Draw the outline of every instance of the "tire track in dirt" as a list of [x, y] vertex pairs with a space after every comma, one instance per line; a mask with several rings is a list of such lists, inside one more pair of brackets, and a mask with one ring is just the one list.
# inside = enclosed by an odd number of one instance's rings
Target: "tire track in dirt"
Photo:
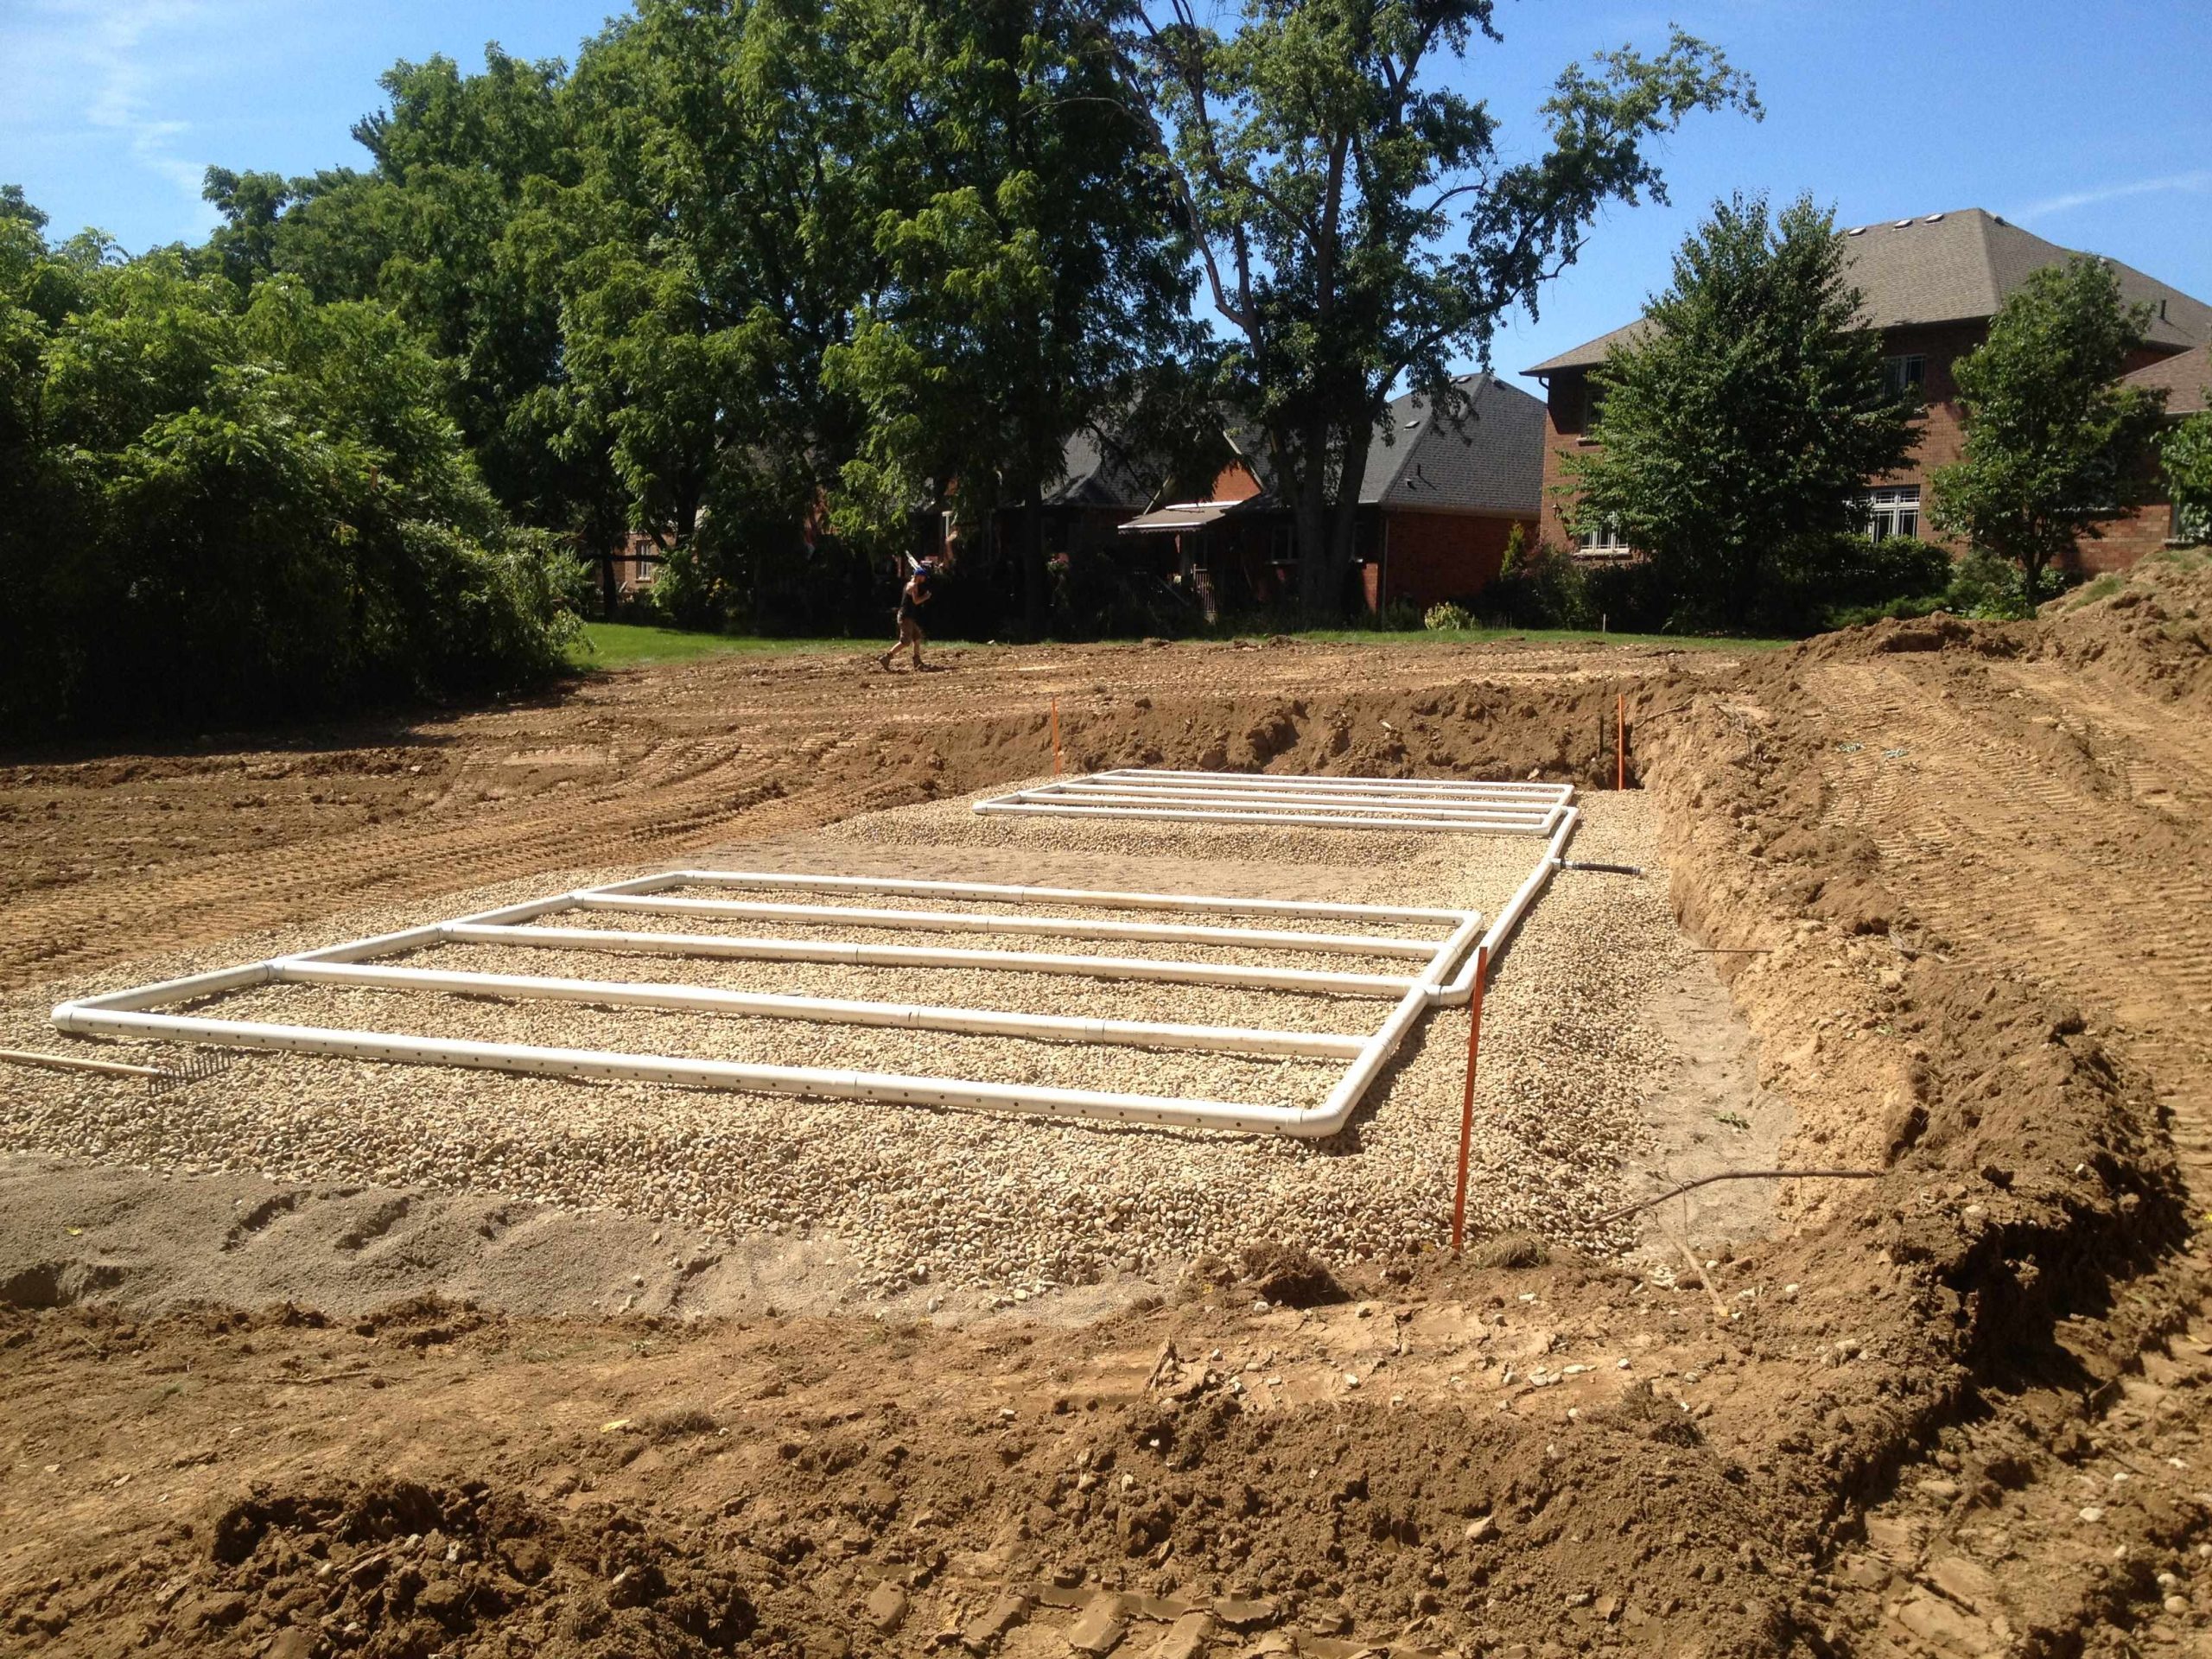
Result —
[[[2173, 711], [2123, 691], [2096, 691], [2035, 665], [1992, 667], [1986, 692], [1973, 698], [1901, 659], [1823, 667], [1814, 678], [1832, 707], [1853, 710], [1858, 750], [1830, 756], [1831, 821], [1866, 832], [1910, 881], [1914, 901], [1949, 938], [2112, 1015], [2158, 1080], [2180, 1150], [2196, 1156], [2191, 1185], [2212, 1192], [2206, 1124], [2212, 1119], [2212, 883], [2202, 875], [2212, 840], [2202, 823], [2182, 823], [2117, 779], [2152, 779], [2154, 794], [2178, 799], [2208, 786], [2204, 763], [2172, 739]], [[2072, 768], [2034, 751], [2021, 734], [2039, 720], [2056, 728], [2070, 722], [2086, 749]]]
[[[1930, 934], [1910, 944], [1994, 974], [2015, 975], [2112, 1027], [2107, 1043], [2149, 1074], [2196, 1216], [2212, 1200], [2212, 825], [2185, 806], [2212, 786], [2212, 747], [2170, 702], [2047, 664], [1906, 648], [1808, 665], [1802, 706], [1821, 721], [1824, 825], [1866, 838], [1879, 855], [1879, 880]], [[2203, 1296], [2212, 1262], [2186, 1244], [2155, 1272], [2130, 1274], [1998, 1358], [1971, 1410], [1940, 1425], [1864, 1513], [1834, 1564], [1843, 1599], [1835, 1651], [1907, 1658], [2198, 1652], [2211, 1593], [2202, 1570], [2212, 1503], [2196, 1469], [2212, 1417], [2212, 1306]], [[1971, 1215], [1972, 1179], [1923, 1196]]]
[[[154, 950], [201, 944], [365, 903], [423, 898], [564, 868], [667, 861], [694, 849], [797, 830], [1043, 770], [1045, 711], [1055, 697], [1070, 725], [1116, 732], [1141, 715], [1173, 748], [1199, 717], [1234, 721], [1233, 709], [1299, 697], [1339, 703], [1373, 687], [1405, 698], [1470, 678], [1534, 709], [1543, 690], [1629, 675], [1726, 672], [1729, 657], [1605, 648], [1314, 645], [1090, 646], [944, 652], [946, 673], [883, 676], [849, 656], [727, 657], [591, 679], [558, 695], [421, 722], [364, 722], [340, 739], [292, 740], [155, 757], [108, 754], [9, 767], [0, 788], [0, 852], [31, 877], [0, 902], [0, 986], [55, 978]], [[116, 798], [111, 778], [156, 776], [162, 798]], [[56, 844], [71, 848], [68, 880], [46, 874]], [[141, 862], [143, 827], [169, 837]], [[378, 791], [355, 780], [372, 772], [386, 781]]]
[[[196, 868], [162, 868], [139, 876], [29, 898], [10, 907], [8, 937], [0, 943], [0, 981], [72, 971], [127, 951], [186, 944], [300, 919], [328, 909], [338, 893], [353, 899], [435, 893], [586, 863], [651, 861], [702, 839], [726, 836], [740, 820], [779, 803], [773, 823], [821, 822], [852, 807], [836, 778], [785, 796], [785, 779], [822, 775], [783, 757], [755, 755], [747, 765], [727, 753], [655, 766], [638, 784], [578, 798], [557, 798], [518, 810], [474, 811], [466, 820], [380, 825], [253, 855], [251, 863], [209, 859]], [[136, 918], [159, 918], [160, 937], [122, 936]]]

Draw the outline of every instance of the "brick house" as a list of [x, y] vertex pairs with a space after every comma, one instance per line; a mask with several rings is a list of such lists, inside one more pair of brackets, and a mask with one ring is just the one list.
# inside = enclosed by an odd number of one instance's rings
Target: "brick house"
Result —
[[[2101, 525], [2103, 560], [2092, 568], [2118, 569], [2164, 546], [2192, 545], [2212, 541], [2212, 524], [2171, 502], [2157, 500], [2132, 509], [2126, 516]], [[2209, 389], [2212, 389], [2212, 345], [2161, 358], [2124, 376], [2126, 383], [2166, 392], [2165, 410], [2170, 423], [2207, 410]]]
[[[2003, 301], [2034, 270], [2066, 262], [2075, 253], [1977, 207], [1844, 230], [1849, 280], [1863, 292], [1866, 325], [1881, 331], [1886, 363], [1894, 381], [1919, 386], [1926, 408], [1918, 448], [1904, 470], [1869, 482], [1866, 501], [1871, 534], [1927, 535], [1921, 518], [1929, 474], [1961, 455], [1965, 432], [1951, 365], [1986, 339], [1989, 321]], [[1588, 437], [1593, 391], [1589, 371], [1602, 365], [1611, 346], [1635, 343], [1650, 325], [1639, 320], [1525, 370], [1545, 386], [1542, 528], [1546, 538], [1588, 559], [1632, 558], [1634, 552], [1609, 531], [1567, 531], [1571, 494], [1561, 458], [1595, 441]], [[2146, 336], [2128, 363], [2132, 378], [2158, 375], [2212, 343], [2212, 306], [2115, 261], [2124, 297], [2154, 308]], [[2102, 526], [2102, 539], [2083, 539], [2079, 568], [2089, 572], [2125, 568], [2172, 533], [2172, 511], [2161, 502]]]
[[[1344, 595], [1372, 613], [1396, 601], [1423, 607], [1440, 601], [1473, 599], [1498, 574], [1513, 525], [1519, 524], [1533, 545], [1541, 506], [1545, 427], [1544, 404], [1484, 372], [1458, 378], [1471, 402], [1464, 420], [1434, 416], [1427, 399], [1410, 394], [1391, 403], [1388, 431], [1377, 435], [1369, 451], [1356, 514], [1357, 588]], [[1193, 584], [1230, 608], [1282, 602], [1296, 592], [1292, 515], [1272, 491], [1272, 472], [1261, 445], [1248, 435], [1204, 499], [1170, 504], [1131, 518], [1119, 528], [1132, 553], [1169, 580]]]

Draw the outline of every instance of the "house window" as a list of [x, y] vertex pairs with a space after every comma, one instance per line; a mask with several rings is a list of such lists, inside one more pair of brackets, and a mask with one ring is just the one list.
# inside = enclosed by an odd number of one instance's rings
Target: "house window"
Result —
[[1920, 486], [1914, 485], [1881, 488], [1872, 492], [1865, 499], [1872, 541], [1878, 543], [1894, 536], [1917, 539], [1920, 512]]
[[1601, 383], [1594, 379], [1587, 379], [1585, 383], [1582, 432], [1585, 436], [1589, 436], [1600, 420], [1608, 389]]
[[1924, 387], [1926, 374], [1926, 360], [1924, 355], [1913, 354], [1888, 357], [1884, 359], [1884, 372], [1886, 386], [1893, 397], [1901, 397], [1910, 392], [1917, 393]]
[[1633, 551], [1617, 523], [1608, 520], [1600, 524], [1582, 530], [1576, 537], [1578, 550], [1581, 555], [1592, 557], [1617, 558], [1630, 556]]

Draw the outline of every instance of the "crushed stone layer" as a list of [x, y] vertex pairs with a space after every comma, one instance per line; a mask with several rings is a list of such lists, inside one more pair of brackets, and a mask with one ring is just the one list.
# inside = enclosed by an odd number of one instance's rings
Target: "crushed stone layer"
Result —
[[[836, 1240], [874, 1293], [918, 1302], [957, 1287], [1024, 1294], [1172, 1269], [1195, 1255], [1282, 1241], [1339, 1261], [1436, 1246], [1447, 1236], [1467, 1033], [1465, 1010], [1439, 1010], [1421, 1022], [1340, 1136], [1301, 1141], [238, 1052], [221, 1077], [150, 1099], [135, 1085], [27, 1071], [0, 1078], [0, 1147], [169, 1170], [464, 1192], [666, 1220], [730, 1236]], [[1673, 1057], [1647, 1006], [1680, 952], [1647, 802], [1634, 794], [1590, 797], [1572, 856], [1643, 865], [1644, 878], [1564, 873], [1533, 912], [1496, 976], [1485, 1010], [1468, 1212], [1476, 1233], [1526, 1230], [1593, 1251], [1625, 1249], [1634, 1231], [1592, 1222], [1628, 1198], [1622, 1169], [1649, 1149], [1642, 1099]], [[1041, 823], [976, 817], [962, 799], [863, 816], [791, 846], [756, 844], [685, 866], [864, 874], [1497, 910], [1527, 875], [1545, 844], [1537, 837], [1274, 830], [1135, 821]], [[215, 1000], [213, 1014], [514, 1040], [1294, 1103], [1319, 1101], [1340, 1071], [1338, 1064], [357, 989], [281, 986]], [[730, 963], [474, 945], [415, 953], [404, 965], [645, 980], [1103, 1016], [1357, 1032], [1380, 1023], [1389, 1001], [943, 969]], [[12, 997], [0, 1012], [0, 1041], [23, 1047], [69, 1046], [44, 1020], [54, 1000], [411, 925], [639, 871], [569, 872], [180, 954]], [[663, 931], [771, 932], [774, 924], [569, 912], [541, 922]], [[1288, 951], [1207, 954], [1357, 971], [1417, 972], [1417, 962]], [[868, 938], [976, 945], [982, 936], [898, 932]], [[1077, 948], [1134, 956], [1144, 947], [1116, 940]], [[827, 901], [922, 907], [930, 901], [846, 898]]]

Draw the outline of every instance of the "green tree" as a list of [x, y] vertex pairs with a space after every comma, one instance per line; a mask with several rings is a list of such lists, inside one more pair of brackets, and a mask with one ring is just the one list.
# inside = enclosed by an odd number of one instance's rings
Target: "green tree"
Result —
[[2177, 423], [2161, 440], [2161, 457], [2170, 496], [2177, 510], [2177, 531], [2181, 536], [2193, 535], [2198, 541], [2212, 539], [2212, 410], [2201, 410]]
[[2018, 565], [2028, 604], [2042, 599], [2044, 571], [2074, 556], [2080, 537], [2097, 537], [2097, 524], [2120, 515], [2142, 493], [2145, 453], [2163, 420], [2164, 392], [2117, 384], [2149, 322], [2149, 307], [2126, 303], [2113, 268], [2102, 260], [2077, 255], [2063, 266], [2035, 270], [2000, 305], [1984, 343], [1954, 365], [1967, 434], [1963, 459], [1937, 470], [1931, 479], [1934, 524]]
[[809, 543], [819, 537], [819, 503], [859, 444], [861, 416], [849, 397], [823, 384], [824, 353], [846, 340], [876, 264], [871, 246], [866, 86], [877, 69], [853, 37], [865, 18], [815, 0], [646, 0], [585, 48], [572, 87], [587, 171], [564, 203], [569, 247], [562, 276], [566, 362], [575, 385], [578, 441], [602, 434], [631, 504], [632, 522], [676, 554], [680, 583], [709, 614], [761, 616], [773, 581], [804, 583]]
[[562, 193], [582, 177], [563, 64], [517, 59], [492, 45], [480, 73], [465, 74], [446, 57], [397, 64], [379, 79], [389, 105], [356, 123], [352, 133], [373, 160], [367, 173], [339, 168], [285, 182], [268, 175], [209, 172], [209, 194], [227, 219], [210, 240], [228, 274], [246, 285], [263, 270], [300, 276], [321, 301], [376, 300], [395, 309], [448, 365], [445, 401], [500, 504], [523, 522], [579, 532], [588, 547], [603, 548], [620, 533], [620, 494], [603, 445], [570, 442], [575, 415], [563, 351], [560, 275], [567, 248], [552, 223]]
[[1475, 34], [1496, 41], [1492, 0], [1243, 0], [1239, 28], [1225, 35], [1201, 24], [1191, 0], [1174, 0], [1170, 20], [1149, 32], [1143, 53], [1165, 149], [1172, 153], [1214, 304], [1234, 332], [1227, 367], [1238, 396], [1261, 425], [1296, 526], [1301, 609], [1319, 619], [1341, 608], [1353, 553], [1357, 486], [1395, 387], [1426, 393], [1445, 419], [1462, 416], [1465, 396], [1449, 374], [1454, 357], [1486, 356], [1497, 318], [1517, 305], [1535, 306], [1542, 283], [1573, 261], [1604, 205], [1665, 195], [1650, 144], [1694, 110], [1758, 108], [1748, 83], [1711, 47], [1678, 32], [1656, 58], [1624, 49], [1566, 69], [1542, 109], [1546, 144], [1535, 158], [1507, 166], [1497, 156], [1497, 119], [1486, 105], [1433, 81], [1458, 69]]
[[440, 405], [442, 371], [397, 317], [373, 303], [317, 304], [296, 279], [266, 276], [247, 295], [171, 250], [120, 264], [93, 238], [48, 250], [29, 218], [0, 222], [0, 577], [10, 594], [7, 650], [0, 660], [0, 720], [17, 730], [259, 715], [400, 696], [473, 690], [542, 675], [556, 663], [569, 568], [555, 549], [510, 530]]
[[1866, 482], [1903, 466], [1916, 443], [1912, 407], [1885, 384], [1880, 334], [1861, 325], [1862, 293], [1850, 284], [1832, 216], [1803, 196], [1774, 216], [1764, 197], [1720, 201], [1675, 255], [1671, 285], [1645, 306], [1646, 328], [1633, 343], [1614, 346], [1592, 383], [1605, 393], [1595, 434], [1602, 446], [1567, 458], [1580, 524], [1616, 524], [1694, 612], [1740, 627], [1755, 615], [1778, 562], [1829, 563], [1859, 524]]
[[917, 504], [947, 505], [971, 526], [1001, 506], [1020, 509], [1017, 553], [1023, 613], [1033, 634], [1045, 627], [1048, 601], [1042, 516], [1045, 491], [1060, 478], [1068, 439], [1135, 395], [1139, 368], [1187, 354], [1195, 345], [1189, 259], [1169, 176], [1149, 153], [1149, 133], [1131, 114], [1125, 62], [1112, 28], [1133, 16], [1116, 0], [991, 0], [960, 9], [896, 0], [880, 14], [892, 48], [876, 57], [874, 246], [884, 275], [849, 346], [832, 353], [833, 384], [851, 388], [870, 416], [861, 454], [845, 468], [840, 508], [880, 535], [897, 535]]
[[207, 248], [222, 272], [243, 290], [275, 270], [279, 219], [285, 208], [296, 199], [296, 191], [280, 174], [251, 171], [242, 174], [211, 165], [206, 171], [202, 196], [223, 215], [224, 222], [209, 236]]

